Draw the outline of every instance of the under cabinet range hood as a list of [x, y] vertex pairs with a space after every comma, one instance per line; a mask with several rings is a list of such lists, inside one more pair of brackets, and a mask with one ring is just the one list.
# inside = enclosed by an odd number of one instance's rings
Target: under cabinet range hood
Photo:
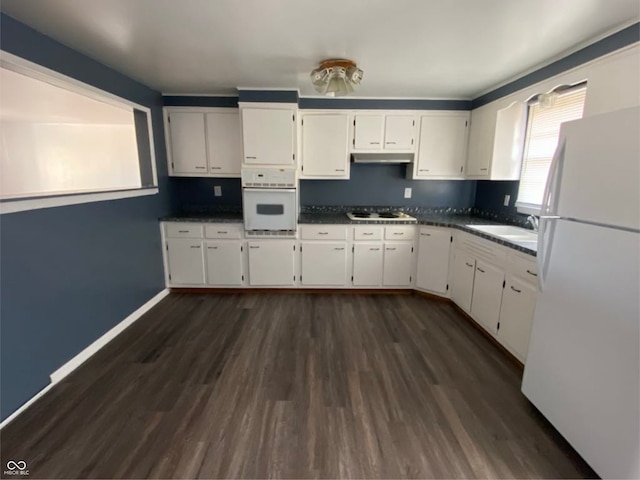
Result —
[[365, 163], [388, 164], [388, 163], [395, 164], [403, 164], [412, 163], [414, 159], [414, 153], [391, 153], [382, 152], [378, 153], [352, 153], [352, 163]]

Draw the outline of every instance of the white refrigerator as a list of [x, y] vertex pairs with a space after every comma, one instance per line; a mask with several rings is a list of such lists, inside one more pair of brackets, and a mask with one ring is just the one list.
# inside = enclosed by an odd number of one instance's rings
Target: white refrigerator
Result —
[[538, 247], [539, 291], [521, 390], [602, 478], [640, 478], [640, 120], [640, 108], [630, 108], [563, 124], [555, 156], [552, 163], [542, 208]]

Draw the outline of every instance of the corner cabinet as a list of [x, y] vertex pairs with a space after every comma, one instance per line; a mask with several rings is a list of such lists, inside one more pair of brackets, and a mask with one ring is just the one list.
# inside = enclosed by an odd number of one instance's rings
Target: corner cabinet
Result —
[[307, 113], [301, 114], [301, 132], [300, 136], [301, 146], [300, 179], [349, 179], [349, 158], [350, 116], [345, 113], [328, 113]]
[[263, 108], [241, 106], [242, 129], [243, 163], [249, 165], [293, 166], [296, 160], [295, 156], [296, 120], [297, 108], [285, 108], [269, 107], [265, 105]]
[[469, 112], [446, 111], [424, 114], [420, 116], [420, 129], [416, 159], [413, 164], [412, 179], [464, 179], [464, 167], [466, 160], [469, 125]]
[[170, 176], [225, 177], [240, 177], [241, 156], [240, 129], [239, 109], [221, 108], [167, 107], [164, 109], [165, 121], [165, 129]]

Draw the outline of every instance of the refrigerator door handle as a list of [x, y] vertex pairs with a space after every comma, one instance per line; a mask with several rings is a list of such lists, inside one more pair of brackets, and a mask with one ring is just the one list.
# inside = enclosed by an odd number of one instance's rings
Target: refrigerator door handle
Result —
[[[552, 222], [560, 218], [556, 214], [559, 189], [559, 178], [560, 167], [564, 159], [564, 155], [566, 142], [566, 137], [561, 133], [557, 148], [552, 159], [543, 197], [538, 235], [537, 263], [538, 267], [538, 287], [539, 291], [543, 291], [545, 279], [550, 253], [554, 228]], [[546, 224], [551, 222], [550, 229]]]

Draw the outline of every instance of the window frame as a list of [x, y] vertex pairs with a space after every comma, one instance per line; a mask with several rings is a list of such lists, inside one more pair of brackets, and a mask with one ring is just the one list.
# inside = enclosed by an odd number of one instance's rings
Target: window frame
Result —
[[[522, 154], [522, 158], [520, 170], [520, 176], [516, 198], [515, 205], [517, 213], [538, 216], [541, 214], [542, 205], [532, 204], [521, 202], [518, 204], [518, 198], [520, 194], [520, 184], [525, 166], [525, 156], [528, 152], [529, 140], [529, 130], [531, 109], [534, 104], [540, 100], [538, 98], [541, 92], [529, 98], [526, 102], [527, 108], [523, 147]], [[587, 85], [587, 79], [567, 85], [560, 85], [545, 93], [551, 93], [556, 92], [560, 94], [580, 89], [584, 89], [585, 95], [583, 106], [583, 116], [580, 118], [584, 118], [584, 110], [586, 103]]]
[[9, 198], [0, 200], [0, 215], [4, 214], [30, 210], [104, 201], [159, 194], [154, 134], [152, 112], [150, 108], [131, 101], [35, 63], [2, 50], [0, 50], [0, 66], [30, 77], [96, 100], [120, 107], [127, 107], [144, 112], [147, 117], [147, 125], [150, 148], [150, 158], [153, 186], [125, 189], [93, 190], [85, 192], [74, 192], [17, 198]]

